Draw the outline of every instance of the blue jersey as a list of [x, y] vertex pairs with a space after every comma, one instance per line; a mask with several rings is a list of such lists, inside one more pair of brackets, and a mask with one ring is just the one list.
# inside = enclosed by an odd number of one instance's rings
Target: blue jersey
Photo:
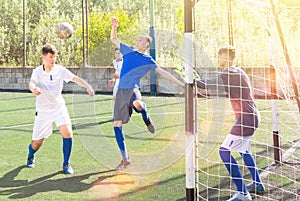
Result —
[[124, 89], [132, 88], [136, 88], [134, 87], [140, 88], [140, 80], [150, 69], [154, 69], [158, 67], [155, 61], [151, 56], [144, 54], [140, 53], [132, 47], [130, 47], [127, 45], [121, 42], [120, 46], [120, 50], [123, 55], [123, 63], [120, 76], [119, 88], [126, 88]]

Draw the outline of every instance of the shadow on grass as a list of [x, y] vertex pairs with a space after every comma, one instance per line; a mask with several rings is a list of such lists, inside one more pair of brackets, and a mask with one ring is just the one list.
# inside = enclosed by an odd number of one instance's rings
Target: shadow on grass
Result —
[[[96, 172], [83, 175], [77, 175], [79, 176], [73, 175], [68, 175], [64, 178], [54, 179], [50, 179], [58, 175], [64, 174], [63, 171], [54, 172], [54, 173], [35, 179], [31, 181], [25, 180], [15, 180], [15, 178], [19, 173], [23, 169], [28, 167], [25, 166], [20, 166], [5, 174], [0, 180], [0, 196], [7, 196], [11, 199], [18, 199], [30, 197], [36, 194], [43, 192], [58, 191], [74, 193], [79, 192], [85, 191], [91, 187], [91, 183], [85, 183], [82, 181], [87, 179], [93, 175], [103, 174], [111, 172], [114, 172], [114, 170], [109, 170], [100, 172]], [[110, 175], [100, 176], [99, 179], [105, 179], [113, 176], [114, 174]], [[1, 190], [5, 188], [9, 188], [10, 189]]]
[[[118, 199], [119, 198], [133, 195], [134, 194], [144, 191], [149, 190], [153, 188], [157, 187], [160, 185], [171, 184], [171, 183], [176, 181], [185, 177], [185, 174], [181, 174], [174, 177], [161, 181], [152, 183], [153, 184], [145, 185], [141, 185], [140, 187], [136, 188], [133, 190], [123, 193], [119, 194], [115, 196], [111, 196], [110, 198], [97, 199], [97, 201], [114, 201]], [[177, 201], [186, 200], [186, 198], [179, 198], [181, 199], [177, 199]]]

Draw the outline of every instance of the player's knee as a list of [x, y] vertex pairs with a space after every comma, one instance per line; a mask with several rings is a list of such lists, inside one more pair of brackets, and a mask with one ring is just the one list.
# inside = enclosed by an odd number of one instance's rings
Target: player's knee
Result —
[[31, 146], [33, 150], [38, 150], [42, 145], [44, 141], [44, 139], [39, 139], [41, 140], [32, 140]]
[[72, 132], [68, 132], [63, 134], [62, 133], [63, 138], [72, 138], [73, 137], [73, 133]]
[[122, 121], [114, 121], [113, 125], [114, 123], [114, 127], [121, 127], [122, 125]]
[[133, 103], [134, 108], [138, 110], [142, 110], [144, 106], [144, 103], [143, 102], [139, 100], [135, 100]]
[[64, 125], [59, 127], [61, 133], [64, 138], [69, 138], [73, 137], [73, 133], [72, 130], [71, 125]]

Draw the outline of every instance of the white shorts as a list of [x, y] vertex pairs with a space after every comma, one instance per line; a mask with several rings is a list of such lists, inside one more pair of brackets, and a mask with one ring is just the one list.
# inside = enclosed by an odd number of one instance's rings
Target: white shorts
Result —
[[65, 106], [50, 113], [48, 112], [36, 112], [36, 116], [35, 117], [33, 131], [32, 136], [32, 140], [39, 140], [45, 138], [47, 138], [52, 134], [53, 130], [53, 123], [55, 123], [57, 127], [64, 125], [71, 125], [71, 122], [69, 114]]
[[119, 79], [115, 79], [115, 84], [113, 90], [113, 96], [115, 97], [118, 89], [119, 83]]
[[239, 152], [242, 153], [246, 153], [250, 152], [250, 150], [251, 140], [252, 136], [245, 136], [247, 137], [233, 135], [229, 133], [223, 142], [221, 146], [231, 151]]

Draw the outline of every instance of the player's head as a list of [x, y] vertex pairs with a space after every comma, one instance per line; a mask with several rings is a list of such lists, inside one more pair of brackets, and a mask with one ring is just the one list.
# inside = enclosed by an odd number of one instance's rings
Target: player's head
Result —
[[47, 43], [47, 44], [44, 45], [42, 49], [42, 57], [44, 64], [44, 65], [49, 66], [53, 66], [56, 60], [56, 56], [58, 51], [57, 50], [53, 45]]
[[120, 48], [115, 48], [114, 53], [115, 59], [118, 61], [122, 60], [122, 55], [120, 51]]
[[151, 43], [152, 43], [152, 37], [149, 35], [145, 33], [143, 33], [139, 35], [136, 40], [136, 49], [141, 52], [143, 53], [149, 48]]
[[235, 53], [236, 51], [234, 47], [232, 46], [226, 46], [219, 48], [218, 55], [218, 65], [221, 67], [230, 67], [232, 65], [235, 58]]
[[53, 54], [55, 54], [56, 55], [58, 51], [57, 50], [54, 45], [48, 43], [44, 45], [42, 49], [42, 55], [47, 55], [48, 53]]

